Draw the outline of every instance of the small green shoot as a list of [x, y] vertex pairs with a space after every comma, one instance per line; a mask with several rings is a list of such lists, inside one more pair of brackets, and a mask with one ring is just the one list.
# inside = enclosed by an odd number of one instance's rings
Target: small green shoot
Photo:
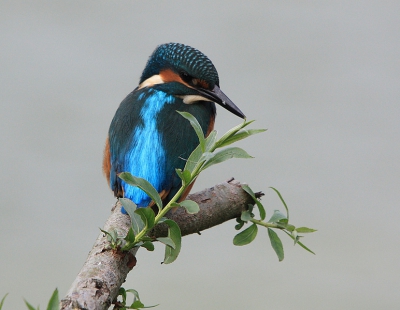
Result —
[[[158, 305], [149, 306], [145, 306], [141, 301], [139, 295], [139, 294], [136, 290], [132, 289], [125, 290], [122, 286], [119, 290], [119, 294], [118, 297], [121, 296], [122, 300], [117, 300], [117, 302], [115, 302], [114, 307], [113, 309], [117, 310], [136, 309], [136, 310], [148, 308], [152, 308], [158, 306]], [[133, 301], [130, 305], [127, 301], [127, 293], [131, 293], [133, 296]]]
[[286, 211], [286, 215], [277, 210], [274, 211], [274, 212], [268, 221], [264, 221], [266, 217], [266, 212], [264, 207], [249, 186], [244, 184], [242, 187], [253, 199], [258, 208], [260, 216], [260, 220], [256, 219], [254, 213], [252, 212], [253, 206], [249, 204], [249, 210], [243, 211], [241, 217], [236, 220], [238, 224], [235, 225], [235, 229], [239, 230], [247, 223], [252, 223], [249, 227], [238, 233], [233, 240], [234, 245], [240, 246], [249, 244], [254, 240], [257, 233], [257, 225], [262, 226], [267, 228], [268, 234], [272, 247], [277, 255], [280, 262], [284, 259], [284, 251], [282, 243], [278, 235], [273, 229], [282, 230], [294, 240], [294, 244], [298, 244], [310, 253], [316, 254], [298, 240], [302, 237], [298, 233], [311, 233], [316, 231], [315, 229], [304, 227], [300, 227], [296, 228], [293, 224], [289, 224], [289, 210], [282, 196], [278, 190], [272, 187], [271, 187], [277, 194], [283, 204]]
[[7, 298], [8, 293], [4, 295], [4, 296], [0, 302], [0, 310], [2, 309], [6, 296]]
[[121, 238], [119, 237], [117, 232], [115, 229], [111, 229], [109, 232], [104, 230], [100, 229], [107, 237], [107, 239], [110, 243], [110, 247], [114, 250], [118, 249], [122, 242]]
[[[58, 289], [55, 289], [48, 303], [46, 310], [58, 310], [59, 308], [59, 302]], [[24, 300], [26, 305], [29, 310], [40, 310], [39, 307], [35, 308], [25, 300]]]

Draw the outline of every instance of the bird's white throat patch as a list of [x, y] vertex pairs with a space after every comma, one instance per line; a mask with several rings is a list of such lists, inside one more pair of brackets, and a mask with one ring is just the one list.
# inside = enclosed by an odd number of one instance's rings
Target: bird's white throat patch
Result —
[[191, 104], [198, 101], [212, 101], [199, 95], [184, 95], [186, 96], [181, 96], [182, 99], [185, 104]]

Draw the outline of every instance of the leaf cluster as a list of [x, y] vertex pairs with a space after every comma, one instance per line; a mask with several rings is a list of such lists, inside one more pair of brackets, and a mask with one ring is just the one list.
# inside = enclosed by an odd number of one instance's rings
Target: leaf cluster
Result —
[[[252, 158], [247, 152], [238, 147], [226, 147], [233, 143], [258, 133], [265, 131], [264, 129], [243, 129], [254, 121], [246, 121], [225, 133], [221, 138], [217, 139], [217, 133], [214, 129], [206, 138], [202, 129], [196, 118], [188, 112], [177, 112], [189, 121], [197, 135], [199, 140], [199, 145], [186, 160], [184, 169], [176, 169], [177, 174], [181, 180], [181, 187], [173, 198], [164, 206], [159, 194], [155, 188], [145, 179], [136, 177], [127, 172], [120, 173], [119, 177], [128, 184], [139, 188], [145, 192], [152, 200], [153, 208], [138, 208], [134, 202], [126, 198], [120, 198], [119, 201], [131, 218], [131, 226], [128, 233], [125, 237], [118, 236], [117, 232], [113, 230], [107, 232], [102, 230], [102, 232], [106, 234], [112, 249], [119, 249], [126, 252], [134, 247], [143, 247], [150, 251], [154, 250], [153, 241], [159, 241], [165, 245], [165, 253], [163, 263], [168, 264], [176, 260], [180, 252], [181, 246], [181, 231], [177, 223], [165, 217], [166, 213], [172, 209], [178, 207], [184, 208], [188, 213], [193, 214], [199, 212], [200, 208], [196, 202], [188, 200], [178, 202], [181, 195], [194, 181], [202, 171], [212, 166], [223, 162], [232, 158]], [[168, 236], [154, 239], [147, 235], [154, 226], [160, 224], [168, 225]]]
[[[136, 309], [136, 310], [141, 309], [148, 308], [152, 308], [157, 306], [159, 305], [147, 306], [146, 306], [142, 303], [140, 299], [139, 294], [136, 290], [132, 289], [125, 290], [122, 286], [119, 290], [119, 294], [117, 298], [121, 295], [122, 300], [117, 300], [114, 304], [113, 310], [117, 310]], [[133, 300], [131, 304], [130, 305], [127, 301], [127, 293], [131, 293], [133, 296]]]
[[283, 245], [278, 235], [274, 230], [275, 229], [281, 230], [294, 240], [294, 244], [298, 244], [303, 248], [311, 253], [316, 254], [298, 240], [302, 237], [298, 233], [311, 233], [316, 231], [315, 229], [304, 227], [296, 227], [289, 223], [289, 210], [287, 205], [279, 191], [275, 188], [271, 187], [279, 197], [286, 211], [286, 215], [277, 210], [275, 210], [269, 220], [265, 222], [266, 216], [266, 211], [260, 200], [256, 198], [256, 196], [252, 189], [247, 185], [242, 185], [242, 187], [253, 199], [258, 209], [259, 213], [260, 219], [256, 219], [253, 210], [254, 206], [250, 204], [247, 210], [243, 211], [240, 218], [236, 219], [238, 224], [234, 228], [239, 230], [246, 224], [251, 222], [250, 226], [243, 230], [234, 237], [233, 242], [234, 245], [241, 246], [249, 244], [256, 238], [258, 231], [258, 225], [267, 228], [268, 234], [271, 244], [271, 245], [278, 257], [279, 261], [284, 260], [284, 252]]
[[[59, 302], [58, 289], [55, 289], [48, 303], [46, 310], [58, 310], [59, 308]], [[35, 308], [25, 300], [25, 303], [29, 310], [40, 310], [39, 307]]]

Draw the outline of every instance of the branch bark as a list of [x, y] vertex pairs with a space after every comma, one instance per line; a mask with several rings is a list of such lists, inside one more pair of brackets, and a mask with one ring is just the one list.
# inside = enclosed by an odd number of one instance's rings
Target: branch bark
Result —
[[[79, 309], [92, 310], [101, 310], [108, 309], [117, 296], [120, 287], [130, 271], [136, 264], [136, 248], [124, 253], [110, 249], [109, 243], [102, 232], [97, 239], [84, 265], [71, 286], [65, 298], [61, 300], [61, 310]], [[181, 229], [182, 235], [186, 235], [199, 232], [240, 216], [241, 212], [247, 208], [249, 204], [254, 204], [253, 200], [242, 188], [238, 181], [232, 180], [191, 195], [187, 198], [199, 203], [200, 211], [196, 214], [187, 214], [183, 208], [178, 208], [167, 214], [167, 217], [177, 222]], [[119, 236], [126, 236], [130, 226], [130, 217], [120, 212], [120, 205], [116, 204], [113, 208], [112, 213], [105, 224], [103, 230], [116, 229]], [[167, 228], [162, 225], [157, 225], [150, 234], [155, 237], [166, 236]]]

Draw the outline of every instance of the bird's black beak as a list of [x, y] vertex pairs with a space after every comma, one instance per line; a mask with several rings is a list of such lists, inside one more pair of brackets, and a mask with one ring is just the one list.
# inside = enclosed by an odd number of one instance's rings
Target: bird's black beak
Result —
[[212, 89], [214, 90], [209, 90], [201, 88], [202, 89], [196, 88], [196, 89], [201, 95], [202, 96], [218, 104], [234, 114], [242, 118], [245, 118], [245, 116], [241, 110], [223, 93], [217, 85]]

